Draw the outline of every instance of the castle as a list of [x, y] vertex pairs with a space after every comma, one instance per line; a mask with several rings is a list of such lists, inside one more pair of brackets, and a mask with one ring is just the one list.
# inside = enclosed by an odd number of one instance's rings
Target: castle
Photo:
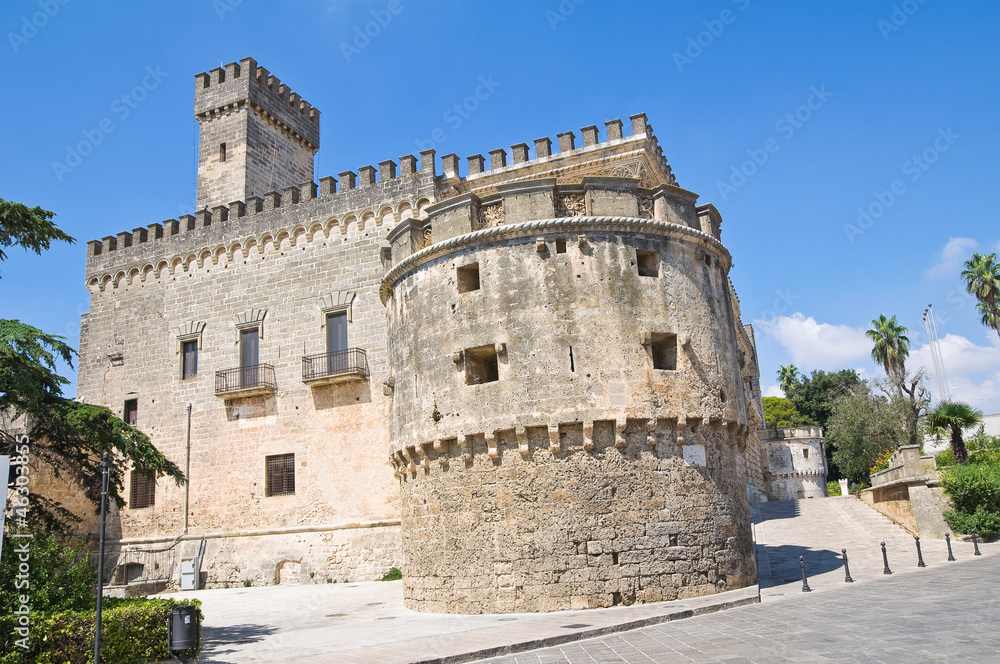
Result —
[[195, 115], [200, 125], [197, 212], [88, 242], [86, 277], [92, 305], [82, 322], [78, 399], [107, 406], [138, 426], [190, 479], [183, 487], [134, 472], [126, 480], [128, 507], [116, 516], [112, 535], [124, 549], [170, 551], [170, 564], [191, 555], [209, 586], [372, 579], [394, 566], [403, 568], [406, 605], [419, 610], [472, 613], [587, 608], [688, 597], [745, 586], [756, 581], [748, 497], [765, 493], [759, 379], [752, 329], [742, 324], [718, 211], [679, 186], [644, 114], [581, 129], [533, 141], [468, 157], [464, 176], [457, 156], [428, 150], [314, 180], [313, 159], [319, 147], [320, 112], [250, 58], [195, 76]]

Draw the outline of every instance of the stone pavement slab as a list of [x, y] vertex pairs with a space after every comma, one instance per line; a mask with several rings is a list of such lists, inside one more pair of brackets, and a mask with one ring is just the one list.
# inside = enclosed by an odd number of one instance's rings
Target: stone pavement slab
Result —
[[257, 662], [276, 662], [302, 664], [337, 662], [395, 664], [463, 662], [484, 657], [542, 647], [758, 602], [757, 586], [710, 596], [660, 603], [580, 611], [568, 611], [539, 614], [462, 615], [417, 613], [403, 607], [401, 582], [368, 582], [347, 584], [273, 586], [258, 588], [201, 590], [165, 595], [177, 600], [193, 596], [202, 601], [205, 620], [203, 631], [205, 646], [201, 661], [208, 664], [239, 664]]
[[967, 662], [981, 664], [1000, 663], [1000, 558], [995, 547], [988, 554], [911, 573], [880, 577], [867, 583], [842, 584], [820, 593], [792, 593], [784, 601], [744, 606], [728, 611], [624, 632], [547, 649], [481, 661], [480, 664], [675, 664], [721, 662], [732, 664], [855, 663]]

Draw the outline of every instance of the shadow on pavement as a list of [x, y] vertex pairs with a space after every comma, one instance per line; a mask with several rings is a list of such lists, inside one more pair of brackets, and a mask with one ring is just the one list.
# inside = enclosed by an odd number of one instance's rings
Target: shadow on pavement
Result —
[[755, 524], [770, 520], [796, 518], [800, 515], [799, 500], [786, 500], [752, 504], [751, 507], [752, 517]]
[[275, 627], [269, 625], [249, 624], [243, 624], [224, 627], [203, 627], [202, 634], [204, 649], [202, 654], [203, 662], [221, 664], [228, 661], [226, 655], [237, 650], [226, 646], [232, 646], [257, 642], [277, 631]]
[[[808, 577], [829, 572], [843, 567], [843, 562], [839, 553], [831, 550], [816, 550], [806, 547], [791, 545], [774, 546], [758, 545], [759, 561], [759, 567], [762, 571], [760, 582], [762, 588], [774, 586], [801, 580], [800, 555], [804, 558]], [[770, 569], [770, 577], [764, 577], [763, 569]], [[768, 562], [768, 566], [762, 565], [765, 554]]]

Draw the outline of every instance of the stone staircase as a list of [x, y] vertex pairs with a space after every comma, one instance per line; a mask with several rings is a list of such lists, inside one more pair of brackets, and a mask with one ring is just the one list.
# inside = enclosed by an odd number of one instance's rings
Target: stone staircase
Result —
[[843, 579], [842, 549], [847, 548], [853, 578], [869, 578], [884, 571], [880, 544], [885, 541], [890, 562], [917, 562], [913, 536], [895, 523], [853, 496], [762, 503], [752, 507], [757, 548], [758, 569], [762, 591], [787, 583], [801, 583], [800, 555], [805, 560], [809, 577], [827, 574]]

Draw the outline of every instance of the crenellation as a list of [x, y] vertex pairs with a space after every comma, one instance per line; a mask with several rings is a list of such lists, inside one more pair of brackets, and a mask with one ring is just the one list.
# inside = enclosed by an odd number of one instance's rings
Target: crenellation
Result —
[[296, 186], [291, 186], [289, 187], [283, 188], [282, 192], [281, 201], [286, 205], [294, 205], [300, 203], [300, 189]]
[[267, 212], [273, 210], [280, 208], [282, 203], [282, 196], [280, 192], [275, 191], [271, 191], [263, 194], [263, 211]]
[[568, 131], [557, 134], [560, 156], [562, 156], [566, 153], [573, 151], [575, 148], [575, 135], [572, 131]]
[[418, 172], [417, 165], [417, 159], [412, 154], [399, 157], [400, 169], [400, 175], [404, 177], [416, 174]]
[[428, 150], [420, 151], [421, 171], [424, 172], [434, 174], [435, 172], [435, 157], [436, 151], [432, 149]]
[[376, 183], [376, 170], [371, 164], [358, 168], [359, 186], [361, 187], [365, 187], [373, 185]]
[[540, 159], [550, 157], [551, 155], [551, 146], [552, 142], [550, 138], [546, 137], [542, 137], [534, 140], [536, 158]]
[[116, 246], [115, 248], [119, 247], [126, 248], [132, 246], [132, 233], [126, 231], [122, 231], [117, 234], [116, 242]]
[[503, 148], [489, 151], [490, 163], [490, 170], [497, 170], [506, 167], [507, 163], [507, 152]]
[[357, 174], [352, 171], [346, 171], [338, 174], [340, 179], [341, 187], [342, 191], [346, 191], [355, 189], [357, 185]]
[[460, 158], [454, 153], [450, 153], [442, 156], [442, 171], [445, 176], [451, 178], [459, 178], [459, 164]]
[[485, 159], [480, 153], [467, 157], [468, 169], [468, 177], [483, 173], [485, 169]]
[[134, 228], [131, 232], [133, 242], [138, 244], [147, 242], [148, 235], [147, 233], [147, 229], [142, 227], [137, 227], [139, 228]]
[[605, 122], [606, 129], [609, 142], [622, 139], [623, 135], [622, 130], [623, 124], [620, 119], [613, 119]]
[[337, 193], [337, 187], [338, 179], [331, 176], [326, 176], [319, 179], [319, 194], [321, 197], [325, 196], [329, 196]]
[[311, 182], [302, 183], [299, 188], [302, 202], [312, 200], [318, 197], [318, 187], [315, 182], [309, 181]]
[[526, 143], [520, 143], [511, 146], [513, 163], [515, 165], [529, 161], [529, 149]]
[[397, 164], [392, 160], [385, 160], [378, 163], [379, 181], [381, 182], [385, 182], [389, 180], [397, 178]]
[[596, 125], [590, 125], [581, 129], [583, 140], [583, 147], [589, 147], [599, 144], [598, 129]]
[[641, 113], [629, 116], [632, 126], [632, 135], [635, 136], [643, 135], [647, 133], [647, 117], [645, 113]]

